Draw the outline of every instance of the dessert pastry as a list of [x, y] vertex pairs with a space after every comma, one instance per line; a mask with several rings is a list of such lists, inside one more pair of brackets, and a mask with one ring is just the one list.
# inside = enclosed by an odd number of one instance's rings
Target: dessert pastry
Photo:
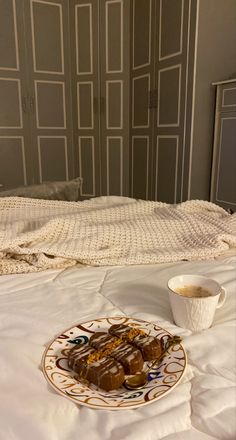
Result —
[[112, 358], [104, 357], [95, 361], [94, 355], [97, 351], [88, 344], [75, 345], [70, 351], [68, 358], [68, 364], [71, 369], [78, 373], [80, 377], [89, 381], [106, 391], [109, 391], [117, 389], [121, 386], [124, 381], [124, 370], [121, 364]]
[[134, 374], [141, 371], [143, 367], [143, 358], [140, 350], [130, 344], [126, 343], [123, 339], [112, 336], [108, 333], [104, 332], [95, 332], [91, 337], [89, 343], [92, 347], [96, 349], [104, 356], [109, 356], [121, 363], [123, 367], [126, 374]]
[[125, 325], [118, 325], [110, 326], [109, 332], [95, 332], [90, 338], [88, 343], [74, 346], [69, 352], [68, 359], [68, 364], [70, 368], [79, 374], [80, 378], [85, 379], [90, 382], [107, 391], [118, 389], [123, 383], [125, 379], [125, 374], [129, 375], [142, 371], [144, 360], [153, 360], [158, 358], [162, 352], [162, 344], [158, 339], [148, 335], [142, 330]]
[[110, 334], [115, 336], [124, 338], [139, 349], [141, 351], [144, 361], [148, 361], [156, 359], [161, 355], [162, 351], [162, 345], [160, 340], [152, 336], [150, 336], [139, 330], [126, 325], [121, 324], [111, 325], [109, 332]]

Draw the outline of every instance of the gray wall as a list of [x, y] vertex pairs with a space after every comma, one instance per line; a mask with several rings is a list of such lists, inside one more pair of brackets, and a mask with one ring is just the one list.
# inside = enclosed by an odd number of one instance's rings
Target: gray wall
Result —
[[196, 66], [195, 98], [192, 140], [192, 160], [190, 166], [189, 198], [194, 199], [209, 199], [211, 167], [213, 138], [214, 108], [215, 110], [215, 88], [211, 83], [226, 79], [233, 75], [236, 77], [236, 0], [199, 0], [199, 14], [197, 43]]

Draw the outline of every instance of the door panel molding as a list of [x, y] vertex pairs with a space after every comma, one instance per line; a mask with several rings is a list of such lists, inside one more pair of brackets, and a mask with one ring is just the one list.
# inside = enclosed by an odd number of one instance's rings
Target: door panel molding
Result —
[[[30, 13], [32, 33], [32, 44], [33, 60], [33, 64], [34, 72], [41, 73], [64, 74], [64, 48], [63, 39], [64, 41], [63, 32], [62, 7], [62, 5], [57, 3], [49, 2], [38, 0], [31, 0], [30, 5]], [[61, 70], [49, 69], [43, 69], [37, 68], [37, 54], [36, 45], [37, 47], [36, 40], [35, 25], [34, 8], [34, 4], [41, 4], [46, 8], [51, 7], [55, 7], [59, 9], [59, 25], [60, 33], [59, 37], [60, 43], [60, 48], [59, 50], [60, 54], [60, 58]], [[55, 55], [52, 47], [51, 49], [52, 53], [50, 54], [49, 59], [52, 59], [52, 55], [56, 56]], [[42, 35], [44, 36], [44, 32], [37, 32], [37, 36]], [[43, 49], [45, 52], [45, 47]], [[45, 26], [45, 22], [43, 25]]]
[[[159, 157], [160, 141], [163, 140], [169, 140], [167, 139], [175, 140], [175, 145], [174, 160], [175, 166], [173, 167], [174, 171], [174, 178], [173, 197], [172, 201], [169, 201], [169, 203], [176, 203], [177, 199], [177, 191], [178, 171], [178, 167], [179, 145], [179, 136], [177, 135], [158, 135], [157, 137], [156, 150], [156, 165], [155, 188], [155, 200], [161, 201], [158, 197], [158, 185], [159, 171], [158, 173], [159, 165]], [[166, 163], [167, 167], [165, 167], [163, 162], [162, 161], [161, 167], [166, 169], [167, 171], [170, 164], [170, 153], [171, 149], [167, 150], [166, 146], [165, 149], [167, 152], [167, 159]], [[165, 183], [170, 184], [170, 176], [173, 176], [169, 168], [169, 172], [166, 176], [166, 180], [162, 182], [162, 183], [164, 187]]]
[[[34, 82], [35, 86], [35, 90], [36, 110], [36, 127], [39, 129], [45, 128], [50, 129], [65, 129], [66, 127], [66, 112], [65, 91], [65, 83], [62, 81], [37, 80], [36, 80]], [[51, 84], [52, 86], [59, 85], [61, 86], [61, 94], [60, 98], [61, 102], [61, 114], [62, 118], [61, 121], [61, 125], [55, 125], [57, 126], [50, 125], [40, 124], [40, 115], [39, 94], [38, 85], [42, 85], [42, 84], [46, 85], [47, 84]], [[55, 97], [59, 98], [59, 94], [54, 94], [54, 98]], [[44, 113], [43, 109], [41, 115], [44, 114]]]
[[[106, 1], [105, 6], [105, 37], [106, 65], [105, 69], [106, 73], [123, 73], [123, 33], [124, 29], [123, 20], [123, 0], [112, 0], [110, 1]], [[118, 26], [120, 29], [118, 30], [115, 26], [114, 18], [116, 18], [116, 13], [113, 19], [111, 30], [111, 48], [109, 52], [109, 31], [110, 33], [109, 24], [109, 8], [111, 12], [111, 9], [115, 6], [119, 4], [120, 6], [120, 22]], [[120, 59], [118, 64], [118, 68], [110, 68], [111, 55], [116, 55], [115, 60], [112, 61], [116, 63], [116, 61], [119, 54]], [[114, 51], [114, 46], [115, 48], [119, 37], [120, 53]], [[119, 33], [117, 36], [117, 31]]]
[[[96, 195], [95, 180], [95, 153], [94, 136], [79, 136], [78, 140], [79, 152], [79, 163], [80, 175], [83, 179], [83, 186], [81, 192], [81, 196], [84, 196], [93, 197]], [[82, 146], [83, 140], [90, 140], [90, 156], [89, 160], [86, 160], [87, 169], [90, 164], [90, 176], [88, 173], [88, 169], [87, 172], [83, 173], [83, 168], [85, 165], [85, 163], [83, 163], [83, 157], [86, 153], [86, 150], [88, 150], [88, 146]], [[91, 181], [92, 183], [92, 191], [84, 191], [85, 188], [91, 186]]]
[[[169, 31], [164, 33], [165, 37], [165, 40], [162, 37], [163, 12], [163, 0], [160, 0], [159, 26], [159, 54], [158, 52], [159, 61], [165, 60], [182, 54], [183, 48], [183, 33], [184, 11], [184, 0], [180, 0], [181, 4], [180, 9], [181, 7], [180, 18], [180, 29], [179, 26], [176, 33], [180, 35], [173, 35], [173, 25], [171, 28], [169, 23], [170, 21], [170, 16], [168, 16], [167, 25], [168, 30]], [[171, 53], [162, 56], [162, 41], [166, 41], [166, 37], [168, 33], [169, 32], [169, 36], [170, 34], [173, 39], [173, 43], [176, 43], [177, 40], [179, 40], [179, 50], [171, 52]], [[177, 5], [177, 1], [173, 2], [173, 0], [165, 1], [169, 7], [169, 10], [173, 10], [173, 6]], [[173, 13], [174, 18], [176, 18], [176, 14], [174, 10]]]
[[[140, 145], [139, 146], [135, 146], [135, 141], [145, 140], [146, 142], [141, 146], [144, 146], [146, 150], [146, 154], [145, 152], [140, 163], [140, 160], [137, 167], [137, 178], [139, 182], [140, 182], [143, 177], [143, 182], [145, 182], [145, 198], [148, 199], [149, 187], [148, 180], [149, 182], [149, 176], [148, 172], [149, 168], [149, 136], [143, 135], [135, 135], [133, 136], [132, 137], [132, 160], [131, 181], [131, 196], [134, 197], [139, 197], [137, 192], [134, 191], [138, 189], [139, 188], [134, 188], [135, 170], [135, 164], [136, 166], [135, 157], [135, 147], [139, 155], [141, 154]], [[143, 166], [144, 158], [146, 161], [146, 175], [145, 177], [144, 168], [142, 173], [140, 173], [140, 165]], [[143, 185], [140, 185], [140, 188], [143, 188]]]
[[[21, 80], [16, 78], [0, 77], [0, 82], [3, 81], [8, 82], [12, 85], [15, 81], [17, 87], [15, 91], [15, 99], [16, 97], [15, 106], [11, 101], [10, 103], [10, 98], [9, 94], [6, 94], [5, 100], [2, 96], [1, 98], [3, 103], [4, 101], [6, 106], [4, 109], [9, 114], [2, 115], [6, 117], [12, 115], [12, 108], [17, 108], [18, 106], [18, 115], [17, 119], [19, 120], [19, 124], [7, 125], [0, 125], [0, 129], [22, 129], [23, 127], [22, 107], [21, 106]], [[4, 87], [4, 91], [6, 92], [6, 87]]]
[[[132, 97], [133, 95], [132, 104], [132, 128], [149, 128], [150, 124], [150, 111], [148, 103], [149, 103], [150, 80], [150, 73], [140, 75], [132, 78]], [[141, 109], [139, 108], [143, 108], [144, 112], [143, 113], [144, 118], [143, 123], [138, 123], [140, 124], [135, 123], [135, 114], [137, 113], [137, 109]], [[143, 86], [144, 87], [136, 85], [137, 89], [135, 91], [135, 83], [142, 81], [145, 77], [147, 80], [145, 85], [145, 81], [143, 81]], [[140, 99], [143, 99], [143, 102], [140, 101]], [[137, 100], [139, 100], [138, 104], [137, 105]]]
[[[78, 120], [78, 129], [94, 129], [94, 111], [93, 107], [94, 99], [93, 82], [91, 81], [78, 81], [77, 84], [77, 92]], [[90, 87], [90, 118], [91, 124], [86, 125], [82, 125], [81, 122], [83, 113], [83, 109], [88, 113], [86, 110], [86, 102], [83, 102], [81, 106], [81, 102], [82, 100], [81, 98], [81, 94], [80, 90], [81, 90], [83, 86], [87, 86], [88, 84]]]
[[[18, 36], [17, 24], [16, 15], [16, 7], [15, 0], [10, 0], [7, 1], [10, 3], [10, 1], [11, 1], [12, 5], [13, 30], [14, 36], [14, 41], [15, 59], [15, 63], [16, 67], [0, 65], [0, 70], [15, 71], [19, 71], [19, 55]], [[5, 18], [3, 14], [2, 16]], [[3, 36], [3, 40], [4, 42], [4, 38]], [[1, 61], [1, 56], [0, 59]]]
[[[41, 136], [37, 136], [38, 160], [39, 164], [39, 179], [40, 183], [41, 183], [48, 180], [48, 178], [44, 179], [43, 178], [43, 168], [42, 153], [41, 148], [43, 148], [43, 145], [41, 145], [41, 140], [45, 139], [43, 140], [50, 139], [48, 140], [63, 139], [64, 141], [64, 149], [65, 169], [65, 173], [63, 177], [59, 172], [59, 176], [54, 179], [55, 180], [67, 180], [69, 179], [68, 170], [68, 162], [67, 141], [67, 137], [65, 136], [57, 136], [43, 135], [39, 135]], [[50, 147], [49, 144], [51, 143], [49, 142], [48, 146], [47, 144], [47, 149], [51, 148]], [[48, 165], [48, 160], [47, 163]]]
[[[115, 129], [123, 129], [123, 80], [107, 80], [106, 83], [106, 129], [114, 130]], [[115, 91], [117, 92], [116, 88], [117, 87], [113, 88], [113, 99], [109, 97], [112, 93], [111, 88], [112, 90], [112, 86], [117, 86], [115, 85], [119, 85], [118, 98], [120, 101], [120, 108], [118, 113], [117, 110], [117, 102], [114, 97]], [[111, 118], [114, 122], [114, 117], [116, 118], [117, 116], [117, 124], [111, 125], [110, 122]], [[112, 104], [114, 110], [113, 119], [112, 116]]]
[[[19, 139], [20, 140], [20, 144], [22, 163], [22, 170], [23, 182], [20, 183], [26, 185], [27, 185], [27, 181], [26, 164], [25, 151], [24, 136], [19, 136], [21, 135], [16, 136], [12, 135], [0, 135], [0, 142], [1, 140], [1, 139], [10, 140], [12, 139], [15, 140]], [[1, 149], [1, 141], [0, 143], [0, 151]], [[18, 161], [17, 163], [17, 167], [19, 165]], [[12, 161], [11, 163], [11, 169], [12, 167]], [[0, 183], [2, 183], [2, 182], [0, 178]]]
[[[163, 68], [158, 70], [158, 98], [157, 103], [158, 101], [157, 112], [157, 127], [179, 127], [180, 121], [180, 114], [181, 92], [181, 80], [182, 64], [177, 64], [172, 66]], [[174, 103], [177, 109], [175, 121], [171, 122], [162, 123], [160, 122], [161, 116], [161, 108], [160, 106], [162, 102], [168, 102], [172, 107]], [[178, 78], [176, 86], [172, 80], [172, 91], [170, 88], [171, 80], [169, 76], [166, 86], [167, 86], [164, 91], [163, 100], [161, 94], [163, 94], [161, 81], [166, 72], [175, 71], [173, 70], [178, 70]], [[169, 113], [166, 108], [164, 108], [164, 115], [170, 114]], [[173, 94], [174, 90], [176, 93], [176, 98], [174, 101]], [[167, 95], [172, 92], [172, 97]], [[171, 110], [171, 107], [168, 109]], [[173, 80], [177, 78], [173, 78]]]
[[[135, 39], [136, 35], [141, 39], [137, 42], [137, 46], [138, 46], [140, 51], [140, 47], [143, 42], [144, 36], [140, 34], [140, 30], [138, 34], [137, 34], [136, 33], [135, 24], [136, 5], [138, 4], [136, 0], [134, 0], [133, 5], [132, 15], [133, 29], [133, 33], [132, 38], [133, 42], [132, 55], [132, 69], [135, 70], [144, 67], [149, 66], [151, 62], [151, 45], [152, 23], [152, 0], [149, 0], [149, 7], [148, 28], [148, 47], [147, 62], [143, 63], [139, 63], [139, 64], [135, 63]], [[143, 11], [141, 8], [141, 13], [143, 13]], [[143, 18], [142, 19], [142, 23], [144, 23]], [[139, 3], [140, 6], [143, 3]]]
[[[93, 65], [93, 16], [92, 11], [93, 5], [90, 3], [85, 3], [83, 4], [79, 4], [75, 5], [75, 34], [76, 56], [76, 71], [77, 75], [82, 75], [93, 74], [94, 70]], [[80, 38], [85, 41], [89, 41], [89, 43], [87, 49], [89, 48], [90, 69], [80, 70], [80, 64], [79, 46], [79, 42]], [[89, 26], [87, 27], [89, 31], [87, 36], [79, 36], [79, 26], [78, 24], [79, 10], [86, 9], [84, 8], [88, 8], [89, 14]], [[85, 17], [83, 21], [85, 22]]]
[[[116, 192], [114, 192], [110, 193], [110, 187], [114, 187], [119, 188], [118, 195], [122, 196], [123, 194], [123, 137], [121, 136], [107, 136], [106, 140], [107, 160], [107, 195], [116, 195]], [[117, 156], [114, 160], [113, 165], [112, 167], [112, 161], [111, 156], [112, 158], [111, 150], [114, 149], [114, 144], [112, 148], [112, 144], [111, 146], [113, 140], [119, 140], [119, 168], [118, 166], [119, 172], [118, 170], [119, 176], [119, 182], [118, 184], [111, 181], [112, 177], [114, 181], [114, 173], [117, 168]]]

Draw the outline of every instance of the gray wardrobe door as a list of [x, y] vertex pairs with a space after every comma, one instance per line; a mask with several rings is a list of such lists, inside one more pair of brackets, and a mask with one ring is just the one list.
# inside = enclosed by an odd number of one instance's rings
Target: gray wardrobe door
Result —
[[236, 113], [234, 112], [226, 114], [222, 114], [219, 121], [218, 144], [216, 147], [218, 151], [217, 169], [215, 171], [215, 188], [213, 201], [226, 209], [231, 208], [235, 213], [236, 209]]
[[154, 178], [153, 195], [155, 200], [171, 203], [180, 202], [184, 196], [185, 178], [184, 169], [189, 154], [188, 148], [190, 132], [189, 128], [191, 121], [188, 116], [188, 105], [191, 109], [191, 95], [188, 94], [191, 89], [193, 56], [193, 49], [195, 26], [195, 16], [196, 2], [191, 2], [187, 0], [156, 0], [156, 38], [157, 44], [155, 54], [155, 86], [157, 93], [157, 103], [155, 111], [153, 172]]
[[130, 101], [129, 94], [129, 85], [130, 31], [129, 27], [130, 9], [130, 0], [100, 0], [99, 20], [100, 80], [100, 133], [101, 155], [101, 172], [102, 194], [113, 195], [129, 195], [129, 105]]
[[73, 120], [74, 129], [75, 163], [76, 174], [83, 178], [83, 185], [81, 194], [82, 198], [98, 196], [101, 194], [100, 174], [100, 155], [99, 132], [99, 114], [100, 110], [99, 91], [98, 36], [98, 27], [99, 23], [98, 4], [98, 0], [74, 0], [69, 2], [70, 10], [71, 56], [72, 86]]
[[131, 73], [130, 77], [131, 89], [131, 109], [130, 132], [130, 155], [131, 159], [130, 166], [130, 193], [132, 197], [143, 199], [152, 199], [152, 177], [153, 149], [152, 145], [153, 123], [153, 109], [155, 104], [153, 91], [154, 89], [154, 56], [155, 42], [154, 38], [155, 14], [155, 2], [152, 0], [143, 0], [142, 2], [137, 0], [132, 0], [131, 5]]
[[25, 62], [24, 32], [23, 11], [21, 2], [14, 0], [0, 0], [0, 190], [31, 183], [33, 180], [33, 172], [29, 136], [29, 115], [28, 111], [29, 105], [28, 98]]
[[236, 209], [236, 110], [236, 82], [231, 84], [223, 85], [217, 87], [216, 111], [214, 139], [213, 158], [211, 189], [211, 201], [221, 206], [225, 209], [232, 209], [235, 213]]
[[69, 19], [68, 2], [61, 0], [24, 0], [27, 53], [27, 57], [29, 92], [30, 119], [31, 133], [31, 147], [33, 151], [35, 182], [62, 180], [67, 180], [74, 176], [73, 163], [72, 120], [71, 114], [69, 36]]

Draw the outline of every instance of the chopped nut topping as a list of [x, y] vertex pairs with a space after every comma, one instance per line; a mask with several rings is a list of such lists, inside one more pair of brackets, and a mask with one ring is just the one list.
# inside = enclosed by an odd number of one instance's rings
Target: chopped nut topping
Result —
[[107, 344], [105, 346], [102, 350], [97, 350], [93, 353], [89, 355], [86, 362], [88, 365], [98, 361], [103, 358], [109, 356], [114, 349], [120, 345], [125, 342], [131, 342], [138, 336], [146, 336], [146, 333], [142, 330], [135, 328], [131, 328], [129, 332], [127, 334], [123, 335], [122, 336]]

